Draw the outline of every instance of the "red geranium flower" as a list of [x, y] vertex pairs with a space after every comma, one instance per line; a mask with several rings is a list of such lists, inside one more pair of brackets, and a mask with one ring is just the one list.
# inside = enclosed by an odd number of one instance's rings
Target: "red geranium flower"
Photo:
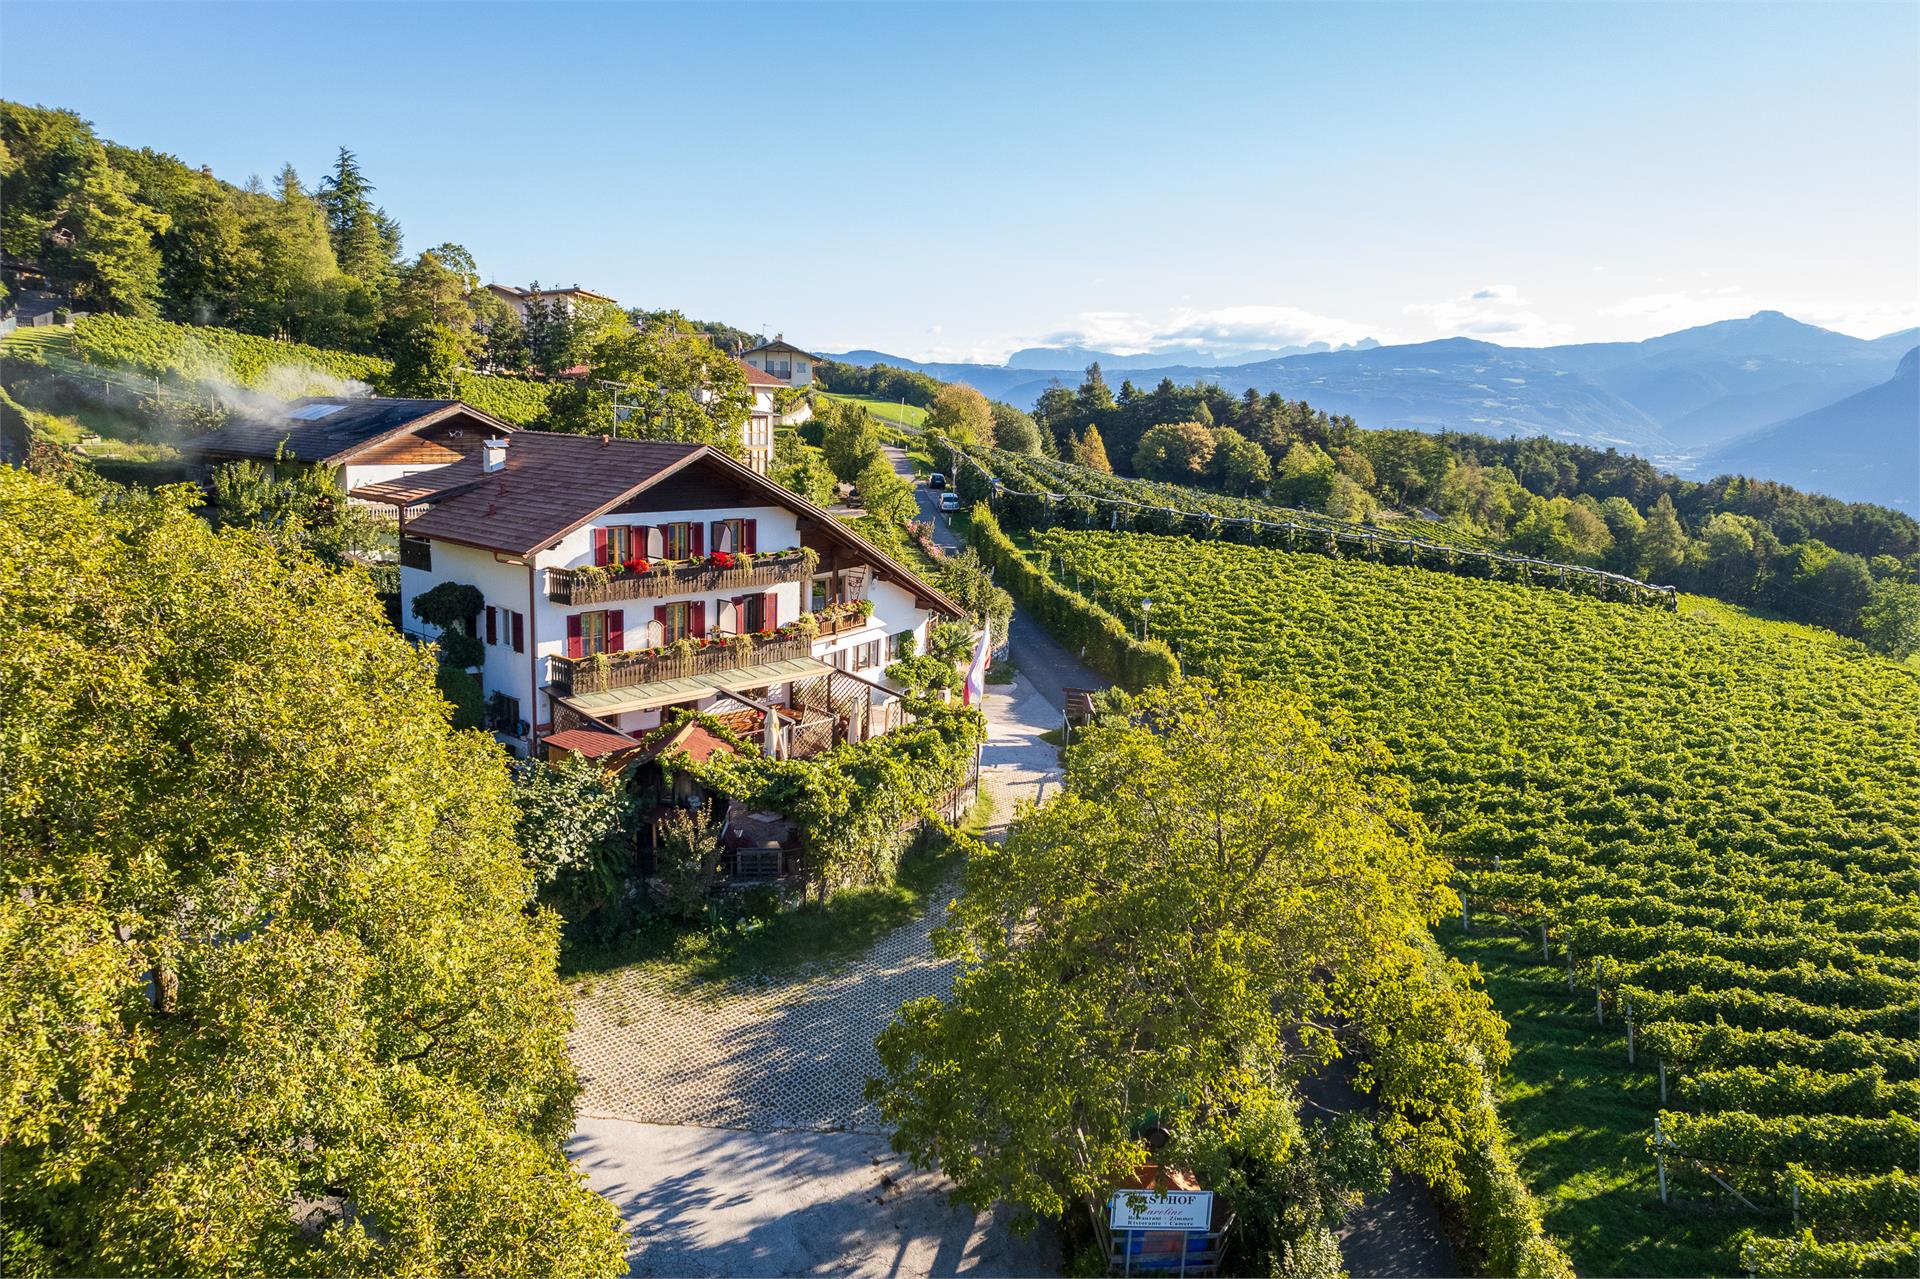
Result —
[[710, 558], [713, 563], [722, 568], [730, 568], [734, 566], [734, 558], [731, 553], [720, 551], [713, 554]]

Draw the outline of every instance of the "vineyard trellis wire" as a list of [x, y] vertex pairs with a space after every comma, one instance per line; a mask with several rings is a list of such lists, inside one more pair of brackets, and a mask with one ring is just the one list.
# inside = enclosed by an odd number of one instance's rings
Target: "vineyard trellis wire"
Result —
[[[1218, 538], [1225, 529], [1245, 529], [1255, 537], [1277, 535], [1281, 549], [1320, 552], [1338, 557], [1343, 545], [1377, 553], [1375, 558], [1388, 562], [1396, 555], [1410, 565], [1437, 571], [1458, 572], [1471, 565], [1486, 566], [1490, 578], [1506, 568], [1509, 580], [1536, 586], [1554, 586], [1595, 598], [1675, 611], [1678, 607], [1678, 588], [1652, 584], [1597, 568], [1348, 527], [1330, 517], [1324, 522], [1277, 520], [1153, 504], [1105, 494], [1022, 489], [1011, 485], [982, 459], [991, 450], [964, 450], [944, 438], [934, 437], [951, 455], [956, 484], [970, 466], [988, 485], [983, 496], [998, 514], [1031, 528], [1069, 526], [1057, 513], [1062, 503], [1085, 502], [1111, 511], [1110, 531], [1194, 532]], [[1050, 521], [1034, 519], [1035, 509], [1013, 510], [1010, 498], [1049, 504], [1055, 517]], [[1174, 517], [1174, 528], [1141, 528], [1140, 516]], [[1002, 468], [1018, 472], [1019, 464], [1006, 454], [994, 459]], [[1131, 512], [1122, 530], [1122, 512]], [[1198, 524], [1197, 530], [1180, 526]]]

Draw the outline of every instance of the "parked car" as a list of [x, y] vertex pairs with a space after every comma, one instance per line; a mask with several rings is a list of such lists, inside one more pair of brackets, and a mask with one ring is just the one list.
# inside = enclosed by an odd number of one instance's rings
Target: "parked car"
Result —
[[937, 472], [932, 472], [928, 478], [928, 488], [935, 490], [943, 490], [946, 486], [946, 478], [943, 473]]
[[960, 496], [956, 493], [950, 491], [942, 493], [938, 501], [939, 510], [945, 512], [958, 512], [961, 508]]

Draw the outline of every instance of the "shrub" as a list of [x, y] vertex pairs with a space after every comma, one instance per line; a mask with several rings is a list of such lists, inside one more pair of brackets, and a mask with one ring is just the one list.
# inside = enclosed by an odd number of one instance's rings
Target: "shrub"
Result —
[[1090, 666], [1132, 691], [1172, 681], [1180, 672], [1171, 650], [1160, 640], [1136, 641], [1120, 620], [1081, 594], [1069, 590], [1039, 569], [1008, 539], [989, 508], [983, 502], [973, 507], [970, 539], [983, 560], [998, 571], [997, 580], [1052, 633], [1071, 648], [1077, 647]]

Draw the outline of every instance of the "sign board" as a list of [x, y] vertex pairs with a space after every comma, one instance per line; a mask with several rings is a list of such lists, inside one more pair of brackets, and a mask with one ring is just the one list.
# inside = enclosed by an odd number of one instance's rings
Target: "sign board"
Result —
[[1205, 1231], [1209, 1229], [1212, 1215], [1213, 1191], [1122, 1191], [1114, 1192], [1109, 1205], [1110, 1229], [1117, 1231]]

